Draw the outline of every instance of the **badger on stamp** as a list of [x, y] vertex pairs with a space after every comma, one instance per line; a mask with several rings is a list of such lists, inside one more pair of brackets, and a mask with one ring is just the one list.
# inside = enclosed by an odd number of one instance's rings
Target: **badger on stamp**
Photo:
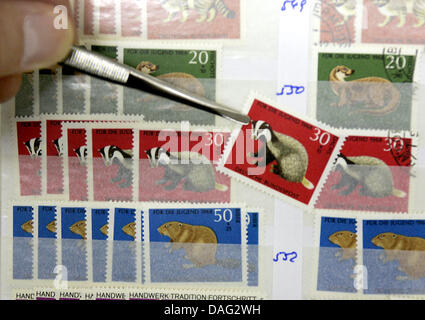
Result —
[[24, 144], [28, 151], [32, 159], [33, 158], [40, 157], [42, 154], [42, 148], [41, 146], [42, 142], [41, 138], [37, 137], [24, 142]]
[[271, 166], [271, 172], [290, 182], [300, 183], [306, 188], [310, 190], [314, 189], [314, 185], [305, 177], [308, 166], [308, 155], [306, 150], [300, 142], [291, 137], [274, 131], [267, 122], [259, 120], [260, 121], [252, 121], [252, 139], [261, 141], [264, 145], [257, 152], [248, 154], [247, 157], [263, 158], [262, 162], [256, 160], [252, 164], [259, 166], [266, 166], [273, 162], [277, 162]]
[[164, 167], [165, 169], [163, 178], [155, 182], [158, 185], [164, 185], [164, 190], [170, 191], [176, 189], [179, 184], [183, 181], [183, 187], [185, 191], [200, 192], [206, 192], [216, 190], [223, 192], [228, 190], [227, 186], [219, 183], [216, 181], [214, 168], [209, 160], [204, 156], [196, 152], [185, 151], [179, 152], [170, 152], [160, 147], [156, 147], [145, 151], [145, 152], [149, 159], [152, 168]]
[[117, 175], [113, 178], [111, 180], [112, 183], [122, 182], [118, 184], [118, 188], [127, 188], [131, 186], [133, 178], [132, 163], [132, 155], [131, 151], [123, 150], [117, 146], [113, 145], [109, 145], [100, 149], [99, 152], [104, 160], [104, 164], [108, 167], [114, 165], [118, 165], [118, 171]]

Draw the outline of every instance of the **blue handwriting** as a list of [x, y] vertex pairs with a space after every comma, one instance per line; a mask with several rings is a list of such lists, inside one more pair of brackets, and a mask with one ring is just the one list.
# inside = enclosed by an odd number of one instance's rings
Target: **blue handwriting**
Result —
[[296, 0], [285, 0], [281, 9], [281, 11], [286, 11], [286, 5], [289, 4], [292, 6], [292, 9], [296, 9], [296, 8], [299, 4], [300, 8], [300, 12], [303, 12], [304, 7], [307, 3], [307, 0], [300, 0], [302, 1]]
[[282, 88], [281, 92], [277, 93], [278, 96], [287, 95], [295, 95], [293, 94], [299, 95], [305, 92], [305, 87], [303, 86], [285, 85]]
[[288, 261], [289, 258], [289, 262], [293, 263], [296, 261], [294, 261], [298, 256], [299, 255], [295, 252], [285, 253], [287, 252], [281, 252], [277, 253], [275, 258], [273, 258], [273, 262], [278, 262], [281, 255], [282, 257], [282, 261]]

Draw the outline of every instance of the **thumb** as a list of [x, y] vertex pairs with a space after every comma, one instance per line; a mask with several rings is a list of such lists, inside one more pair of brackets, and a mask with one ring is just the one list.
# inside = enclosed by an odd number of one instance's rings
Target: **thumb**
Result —
[[55, 20], [58, 16], [54, 11], [54, 6], [48, 4], [35, 1], [26, 1], [4, 0], [0, 2], [0, 28], [2, 36], [0, 38], [0, 77], [2, 77], [48, 67], [55, 64], [64, 58], [70, 50], [73, 42], [74, 34], [69, 18], [67, 29], [59, 29], [55, 28]]

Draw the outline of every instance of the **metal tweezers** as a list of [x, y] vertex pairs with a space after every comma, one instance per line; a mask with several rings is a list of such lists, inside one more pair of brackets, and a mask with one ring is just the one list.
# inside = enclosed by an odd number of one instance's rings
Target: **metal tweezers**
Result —
[[117, 84], [136, 89], [194, 107], [223, 117], [241, 124], [248, 124], [250, 120], [249, 116], [242, 114], [224, 106], [200, 96], [194, 94], [161, 80], [104, 56], [80, 47], [73, 47], [68, 57], [59, 64], [69, 67], [85, 74]]

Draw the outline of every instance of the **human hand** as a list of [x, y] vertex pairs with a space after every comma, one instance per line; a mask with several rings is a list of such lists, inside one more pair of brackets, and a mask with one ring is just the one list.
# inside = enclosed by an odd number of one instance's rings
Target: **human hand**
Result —
[[0, 103], [8, 100], [14, 96], [19, 91], [22, 73], [49, 67], [62, 60], [67, 55], [71, 48], [74, 38], [74, 33], [72, 25], [72, 20], [68, 19], [68, 29], [56, 29], [54, 23], [57, 16], [54, 11], [55, 5], [65, 5], [69, 10], [69, 5], [68, 0], [0, 0], [0, 30], [2, 35], [0, 38]]

